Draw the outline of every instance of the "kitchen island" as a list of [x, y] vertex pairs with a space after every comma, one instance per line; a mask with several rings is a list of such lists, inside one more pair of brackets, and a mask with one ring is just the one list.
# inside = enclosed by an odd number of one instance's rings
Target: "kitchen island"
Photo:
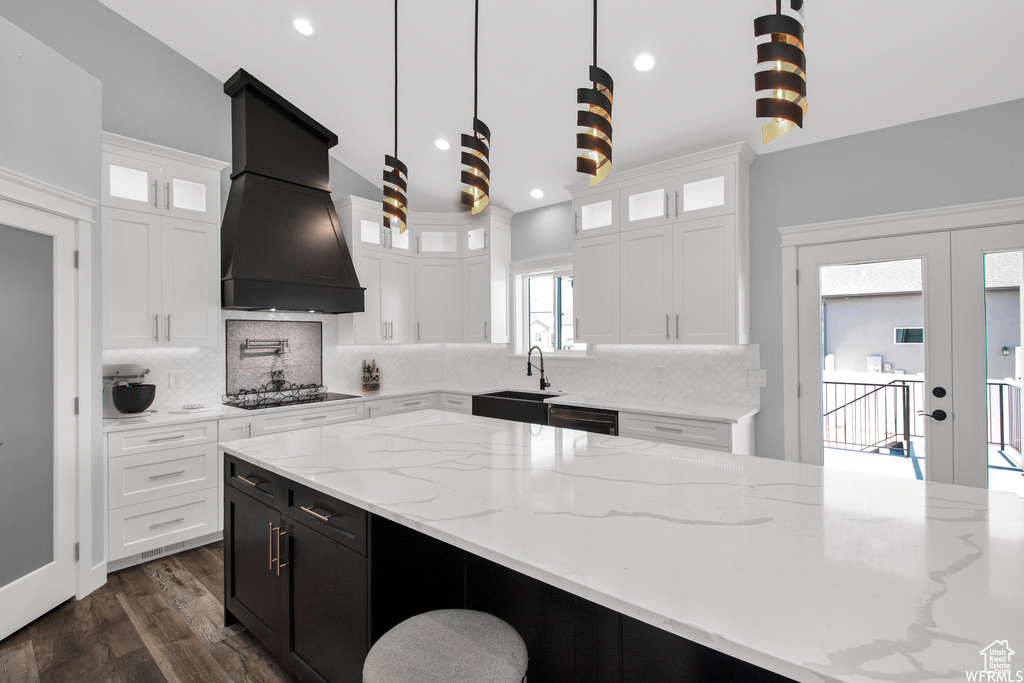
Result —
[[[531, 649], [531, 664], [555, 657], [545, 647], [575, 648], [575, 680], [654, 680], [659, 662], [685, 667], [692, 656], [711, 681], [719, 652], [731, 676], [744, 675], [735, 660], [800, 681], [956, 681], [984, 666], [983, 649], [997, 639], [1019, 648], [1024, 642], [1024, 506], [1016, 496], [950, 485], [915, 482], [764, 459], [435, 411], [425, 411], [223, 443], [227, 492], [253, 489], [291, 509], [339, 522], [333, 533], [350, 553], [338, 557], [355, 568], [345, 604], [390, 614], [356, 636], [371, 640], [404, 608], [413, 613], [439, 601], [462, 601], [497, 612], [507, 608]], [[293, 591], [304, 559], [287, 551], [304, 525], [275, 521], [253, 523], [264, 545], [251, 551], [270, 575], [285, 576]], [[226, 581], [236, 574], [231, 547], [232, 515], [246, 523], [245, 511], [226, 504]], [[553, 612], [535, 620], [516, 612], [516, 603]], [[293, 615], [283, 638], [301, 631], [301, 615]], [[602, 668], [591, 674], [587, 651]], [[577, 600], [559, 607], [561, 593]], [[235, 615], [227, 587], [229, 617]]]

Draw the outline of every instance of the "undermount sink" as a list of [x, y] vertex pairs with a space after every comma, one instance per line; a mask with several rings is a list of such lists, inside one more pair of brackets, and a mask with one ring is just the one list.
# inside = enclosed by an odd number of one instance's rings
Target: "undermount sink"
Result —
[[491, 393], [476, 395], [472, 396], [472, 414], [476, 415], [521, 422], [548, 425], [548, 405], [544, 403], [545, 399], [562, 395], [557, 393], [534, 392], [505, 390]]

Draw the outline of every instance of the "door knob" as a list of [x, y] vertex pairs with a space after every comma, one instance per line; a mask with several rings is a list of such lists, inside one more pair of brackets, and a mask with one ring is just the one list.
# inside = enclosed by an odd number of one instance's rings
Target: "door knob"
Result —
[[926, 413], [923, 411], [918, 411], [918, 415], [923, 415], [923, 416], [932, 418], [938, 421], [942, 421], [946, 419], [947, 413], [940, 409], [934, 411], [931, 413]]
[[932, 389], [932, 393], [934, 397], [940, 398], [945, 397], [947, 393], [944, 387], [937, 386]]

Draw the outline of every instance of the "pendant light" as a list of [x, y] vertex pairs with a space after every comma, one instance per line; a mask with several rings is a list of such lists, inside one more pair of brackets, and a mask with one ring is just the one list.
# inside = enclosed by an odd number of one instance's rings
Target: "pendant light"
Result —
[[407, 180], [408, 174], [406, 165], [398, 159], [398, 0], [395, 0], [395, 25], [394, 38], [395, 54], [394, 67], [395, 71], [394, 118], [394, 140], [395, 149], [394, 156], [385, 154], [385, 168], [383, 172], [383, 212], [385, 224], [392, 228], [399, 227], [399, 232], [404, 233], [407, 229], [406, 221], [408, 208], [406, 194], [408, 186]]
[[801, 127], [807, 110], [805, 60], [803, 40], [803, 19], [802, 14], [803, 0], [790, 0], [791, 8], [797, 13], [796, 17], [782, 14], [782, 0], [776, 0], [776, 13], [757, 18], [754, 22], [755, 37], [758, 41], [757, 48], [758, 65], [763, 68], [755, 73], [755, 92], [770, 91], [756, 100], [756, 116], [772, 118], [763, 127], [763, 142], [768, 143], [789, 131], [795, 126]]
[[470, 209], [472, 215], [478, 214], [489, 205], [489, 170], [490, 129], [477, 116], [478, 82], [478, 44], [479, 0], [475, 0], [474, 7], [474, 110], [472, 135], [462, 134], [461, 139], [462, 148], [461, 161], [467, 168], [461, 172], [461, 181], [469, 186], [461, 189], [461, 202]]
[[578, 88], [577, 102], [588, 106], [577, 113], [577, 125], [587, 128], [586, 132], [577, 133], [577, 147], [584, 151], [577, 157], [577, 171], [590, 175], [590, 186], [597, 185], [610, 174], [612, 166], [612, 135], [611, 114], [613, 95], [613, 81], [609, 74], [597, 66], [597, 0], [593, 1], [593, 63], [590, 67], [589, 72], [592, 88]]

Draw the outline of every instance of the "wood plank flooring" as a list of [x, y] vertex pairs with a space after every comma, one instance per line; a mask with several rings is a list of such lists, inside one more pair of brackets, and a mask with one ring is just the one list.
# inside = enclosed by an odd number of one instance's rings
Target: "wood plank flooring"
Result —
[[167, 681], [171, 683], [210, 682], [291, 683], [295, 681], [240, 624], [223, 627], [223, 555], [221, 542], [151, 561], [110, 575], [105, 585], [81, 601], [70, 600], [0, 642], [0, 683], [92, 682], [143, 683]]

